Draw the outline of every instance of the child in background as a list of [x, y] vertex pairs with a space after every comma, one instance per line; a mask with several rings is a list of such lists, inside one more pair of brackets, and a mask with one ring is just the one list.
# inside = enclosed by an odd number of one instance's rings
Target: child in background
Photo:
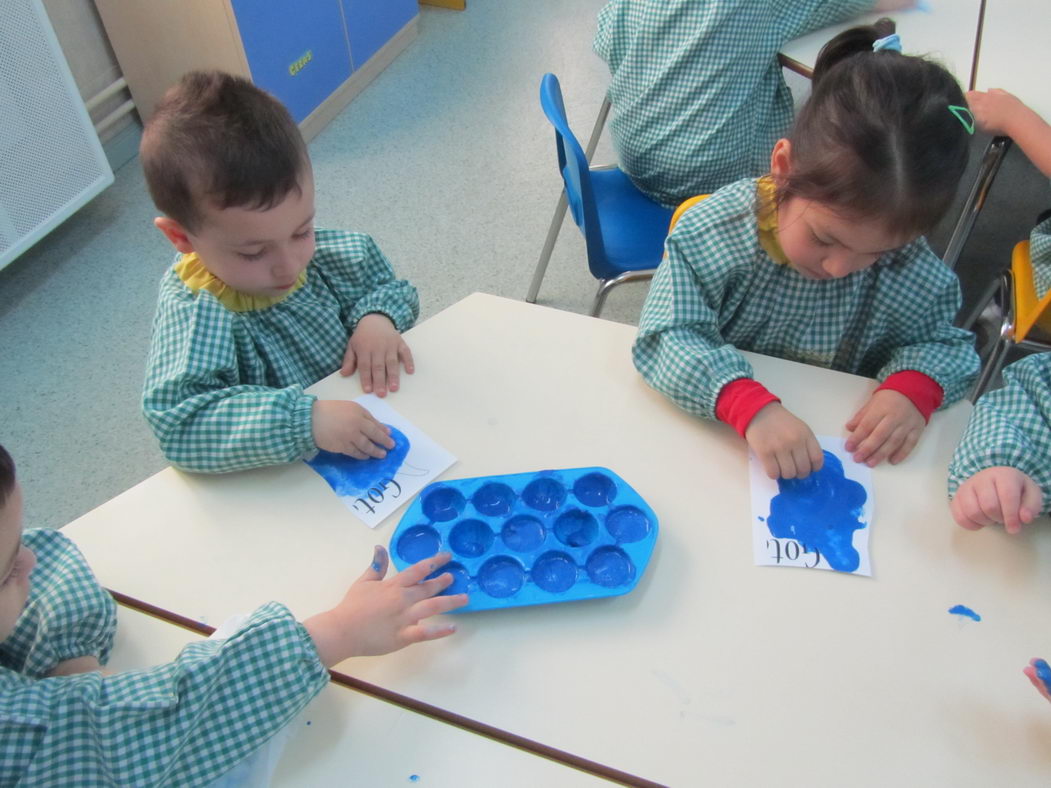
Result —
[[1011, 364], [1004, 371], [1004, 386], [983, 395], [976, 404], [966, 430], [949, 466], [950, 509], [957, 523], [967, 529], [976, 530], [990, 524], [1003, 524], [1008, 533], [1015, 533], [1041, 513], [1051, 511], [1051, 353], [1039, 353]]
[[294, 461], [322, 449], [358, 458], [383, 457], [394, 444], [389, 431], [356, 402], [318, 399], [302, 389], [338, 369], [346, 376], [359, 369], [363, 390], [382, 396], [399, 388], [399, 363], [411, 374], [413, 358], [400, 333], [412, 325], [419, 311], [416, 291], [408, 282], [396, 279], [390, 265], [369, 235], [314, 228], [314, 183], [307, 150], [296, 124], [279, 102], [244, 79], [217, 72], [188, 74], [165, 94], [145, 128], [140, 151], [147, 182], [156, 206], [165, 214], [154, 222], [180, 254], [162, 279], [143, 396], [143, 410], [169, 461], [186, 471], [223, 472]]
[[[977, 124], [982, 130], [992, 134], [1009, 136], [1016, 142], [1032, 163], [1046, 176], [1051, 178], [1051, 126], [1034, 111], [1009, 92], [997, 88], [987, 92], [971, 91], [967, 94], [968, 103], [972, 110]], [[1038, 298], [1051, 288], [1051, 211], [1044, 211], [1030, 237], [1030, 254]]]
[[192, 643], [171, 664], [114, 675], [99, 672], [112, 647], [116, 624], [115, 603], [97, 582], [76, 547], [60, 531], [43, 529], [21, 530], [21, 495], [10, 454], [0, 448], [0, 785], [202, 785], [218, 779], [268, 741], [327, 684], [328, 668], [350, 657], [389, 653], [412, 643], [444, 637], [456, 630], [452, 625], [426, 624], [422, 620], [464, 605], [467, 595], [436, 596], [453, 581], [449, 573], [423, 580], [450, 557], [437, 555], [384, 580], [388, 556], [379, 546], [371, 567], [351, 586], [340, 604], [299, 624], [285, 607], [273, 601], [259, 608], [229, 638]]
[[[1028, 357], [1004, 369], [1004, 388], [984, 394], [977, 402], [970, 421], [949, 468], [950, 509], [959, 526], [974, 530], [993, 524], [1003, 524], [1008, 533], [1018, 533], [1022, 526], [1051, 508], [1051, 355], [1045, 353]], [[973, 91], [967, 94], [978, 126], [989, 133], [1010, 135], [1042, 173], [1051, 177], [1051, 127], [1013, 95], [1000, 89], [987, 92]], [[1031, 233], [1030, 250], [1038, 296], [1051, 287], [1051, 218], [1045, 218]]]
[[953, 199], [968, 156], [968, 132], [959, 115], [968, 113], [959, 86], [950, 74], [937, 64], [894, 51], [893, 23], [883, 19], [879, 24], [847, 30], [824, 47], [814, 72], [813, 92], [788, 136], [773, 147], [769, 176], [730, 184], [684, 213], [667, 240], [666, 253], [645, 303], [633, 352], [635, 364], [649, 384], [692, 414], [730, 423], [755, 451], [770, 477], [800, 478], [821, 467], [823, 455], [812, 431], [753, 377], [739, 348], [880, 379], [880, 385], [847, 424], [846, 448], [859, 463], [900, 462], [912, 451], [933, 410], [962, 398], [979, 365], [971, 334], [952, 325], [961, 301], [958, 279], [930, 249], [921, 234], [937, 223]]
[[786, 42], [823, 27], [866, 12], [899, 10], [915, 6], [915, 0], [803, 0], [762, 3], [751, 0], [612, 0], [600, 11], [594, 51], [608, 63], [612, 77], [608, 95], [612, 105], [611, 134], [621, 167], [640, 190], [664, 205], [672, 208], [693, 195], [711, 192], [733, 181], [766, 173], [771, 148], [792, 122], [793, 102], [778, 61], [778, 52]]

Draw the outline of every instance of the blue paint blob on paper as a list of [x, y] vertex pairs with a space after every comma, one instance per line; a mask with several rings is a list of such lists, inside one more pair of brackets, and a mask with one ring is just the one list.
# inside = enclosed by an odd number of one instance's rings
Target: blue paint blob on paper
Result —
[[824, 463], [822, 469], [802, 479], [778, 479], [779, 494], [772, 499], [767, 524], [773, 537], [792, 538], [811, 549], [819, 551], [834, 570], [853, 573], [860, 565], [860, 555], [852, 545], [854, 532], [868, 526], [861, 518], [863, 508], [867, 495], [863, 485], [845, 477], [841, 461], [832, 453], [824, 451]]
[[1049, 693], [1051, 693], [1051, 666], [1043, 659], [1037, 658], [1032, 663], [1035, 670], [1037, 678], [1042, 682]]
[[947, 610], [950, 614], [962, 616], [970, 618], [976, 621], [981, 621], [981, 616], [968, 607], [960, 604], [958, 604]]
[[383, 459], [373, 458], [359, 460], [344, 454], [320, 450], [315, 457], [306, 461], [317, 473], [323, 477], [338, 495], [356, 497], [365, 494], [370, 488], [379, 485], [392, 478], [402, 465], [411, 447], [410, 442], [405, 435], [394, 427], [390, 427], [395, 445]]

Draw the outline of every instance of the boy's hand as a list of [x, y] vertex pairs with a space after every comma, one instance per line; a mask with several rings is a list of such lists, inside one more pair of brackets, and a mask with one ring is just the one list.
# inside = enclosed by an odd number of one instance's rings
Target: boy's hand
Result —
[[896, 464], [905, 459], [916, 445], [926, 425], [923, 415], [904, 394], [888, 389], [875, 391], [867, 403], [846, 423], [846, 428], [850, 433], [845, 444], [846, 451], [852, 452], [854, 461], [873, 467], [889, 458], [890, 464]]
[[346, 454], [356, 459], [385, 458], [388, 449], [392, 449], [395, 444], [388, 427], [375, 419], [372, 414], [358, 403], [338, 400], [316, 400], [312, 410], [312, 432], [316, 447], [332, 452]]
[[1040, 513], [1043, 500], [1042, 491], [1035, 481], [1018, 469], [1008, 466], [997, 466], [985, 469], [975, 474], [961, 484], [950, 504], [951, 513], [959, 525], [970, 530], [977, 530], [990, 524], [1003, 524], [1007, 532], [1013, 534], [1019, 533], [1023, 524], [1028, 524]]
[[343, 376], [352, 375], [356, 368], [359, 372], [363, 391], [383, 398], [388, 391], [397, 391], [400, 384], [400, 371], [399, 362], [403, 363], [407, 374], [414, 373], [414, 364], [411, 351], [389, 318], [379, 313], [370, 313], [360, 319], [348, 343], [340, 371]]
[[304, 624], [314, 640], [322, 662], [328, 667], [352, 656], [374, 656], [395, 651], [413, 643], [446, 637], [457, 630], [453, 624], [423, 624], [422, 620], [466, 605], [468, 595], [436, 596], [453, 582], [452, 574], [445, 573], [429, 580], [424, 579], [449, 561], [452, 554], [444, 553], [422, 560], [400, 573], [384, 579], [388, 566], [388, 556], [384, 547], [376, 546], [372, 564], [350, 588], [340, 603], [331, 610], [308, 619]]
[[968, 106], [979, 129], [990, 134], [1004, 134], [1010, 136], [1009, 125], [1029, 109], [1013, 94], [1001, 89], [992, 89], [988, 91], [967, 91], [966, 96]]
[[761, 408], [745, 430], [745, 439], [759, 459], [770, 478], [803, 478], [822, 467], [824, 457], [818, 441], [808, 426], [779, 403], [773, 402]]

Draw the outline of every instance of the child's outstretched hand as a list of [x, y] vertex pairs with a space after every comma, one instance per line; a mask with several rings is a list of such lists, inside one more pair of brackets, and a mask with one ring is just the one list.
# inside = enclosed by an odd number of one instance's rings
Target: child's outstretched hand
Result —
[[888, 459], [891, 464], [897, 464], [908, 456], [917, 443], [926, 425], [924, 417], [908, 398], [899, 392], [887, 389], [875, 391], [865, 405], [851, 418], [846, 427], [850, 434], [845, 444], [846, 451], [852, 452], [854, 461], [873, 467]]
[[452, 574], [445, 573], [429, 580], [424, 579], [450, 560], [452, 554], [444, 553], [422, 560], [400, 573], [384, 579], [388, 568], [388, 556], [384, 547], [376, 546], [372, 564], [350, 588], [340, 603], [335, 608], [307, 619], [303, 624], [314, 640], [321, 662], [329, 667], [352, 656], [373, 656], [393, 652], [413, 643], [443, 638], [455, 632], [456, 628], [453, 624], [424, 624], [422, 620], [464, 606], [468, 600], [467, 594], [436, 596], [453, 582]]
[[400, 385], [400, 363], [404, 363], [406, 374], [414, 373], [414, 363], [411, 351], [399, 332], [389, 318], [379, 313], [369, 313], [359, 320], [347, 346], [340, 372], [344, 376], [352, 375], [356, 368], [359, 372], [363, 391], [383, 398], [388, 391], [397, 391]]
[[770, 479], [784, 478], [803, 478], [822, 467], [824, 456], [815, 436], [808, 426], [779, 403], [772, 402], [761, 409], [749, 424], [745, 432], [745, 438], [751, 449], [755, 452]]
[[1033, 685], [1046, 700], [1051, 701], [1051, 668], [1045, 660], [1037, 658], [1032, 659], [1027, 667], [1023, 669], [1023, 673], [1027, 676]]
[[1015, 534], [1020, 532], [1022, 525], [1030, 523], [1040, 512], [1043, 498], [1041, 489], [1032, 478], [1016, 468], [1008, 466], [995, 466], [980, 471], [961, 483], [950, 505], [951, 514], [959, 525], [970, 530], [977, 530], [990, 524], [1003, 524], [1008, 533]]
[[369, 411], [356, 402], [337, 400], [316, 400], [313, 405], [312, 416], [312, 433], [316, 446], [327, 451], [346, 454], [357, 459], [384, 458], [388, 449], [392, 449], [395, 443], [391, 436], [389, 427], [376, 420]]
[[1029, 111], [1028, 107], [1014, 95], [1002, 89], [992, 89], [988, 91], [968, 91], [966, 95], [968, 106], [980, 130], [993, 134], [1010, 134], [1009, 127], [1013, 121], [1018, 119], [1020, 115]]

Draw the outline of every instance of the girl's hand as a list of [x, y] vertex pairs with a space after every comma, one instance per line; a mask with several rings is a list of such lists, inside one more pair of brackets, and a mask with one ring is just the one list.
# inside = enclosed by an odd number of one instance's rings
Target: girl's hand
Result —
[[906, 458], [915, 446], [926, 425], [922, 414], [905, 395], [893, 390], [884, 389], [875, 392], [845, 426], [850, 433], [845, 444], [846, 451], [852, 452], [854, 461], [873, 467], [888, 458], [891, 464], [897, 464]]
[[350, 588], [340, 603], [333, 609], [310, 618], [303, 624], [314, 640], [321, 662], [330, 667], [352, 656], [373, 656], [392, 652], [414, 643], [446, 637], [457, 630], [453, 624], [423, 624], [423, 620], [465, 605], [468, 600], [467, 594], [436, 596], [453, 582], [452, 574], [445, 573], [429, 580], [424, 579], [450, 560], [452, 554], [442, 553], [419, 562], [400, 573], [384, 580], [388, 567], [388, 556], [384, 547], [376, 546], [372, 564]]
[[745, 430], [745, 438], [749, 446], [757, 455], [770, 479], [785, 478], [803, 478], [822, 467], [824, 456], [815, 436], [808, 426], [779, 403], [773, 402], [761, 408]]
[[950, 510], [958, 525], [970, 530], [977, 530], [990, 524], [1003, 524], [1010, 535], [1019, 533], [1023, 524], [1028, 524], [1040, 513], [1043, 500], [1042, 491], [1033, 479], [1016, 468], [1008, 466], [997, 466], [982, 470], [969, 478], [961, 484], [950, 504]]
[[374, 393], [381, 398], [389, 391], [397, 391], [400, 385], [400, 371], [399, 362], [403, 363], [407, 374], [414, 373], [414, 363], [411, 351], [389, 318], [379, 313], [370, 313], [360, 319], [348, 342], [340, 371], [343, 376], [352, 375], [356, 368], [360, 374], [362, 389], [365, 393]]
[[346, 454], [356, 459], [381, 458], [386, 457], [386, 450], [393, 448], [395, 444], [388, 427], [375, 419], [370, 412], [356, 402], [337, 400], [316, 400], [312, 410], [312, 432], [316, 446], [327, 451]]

